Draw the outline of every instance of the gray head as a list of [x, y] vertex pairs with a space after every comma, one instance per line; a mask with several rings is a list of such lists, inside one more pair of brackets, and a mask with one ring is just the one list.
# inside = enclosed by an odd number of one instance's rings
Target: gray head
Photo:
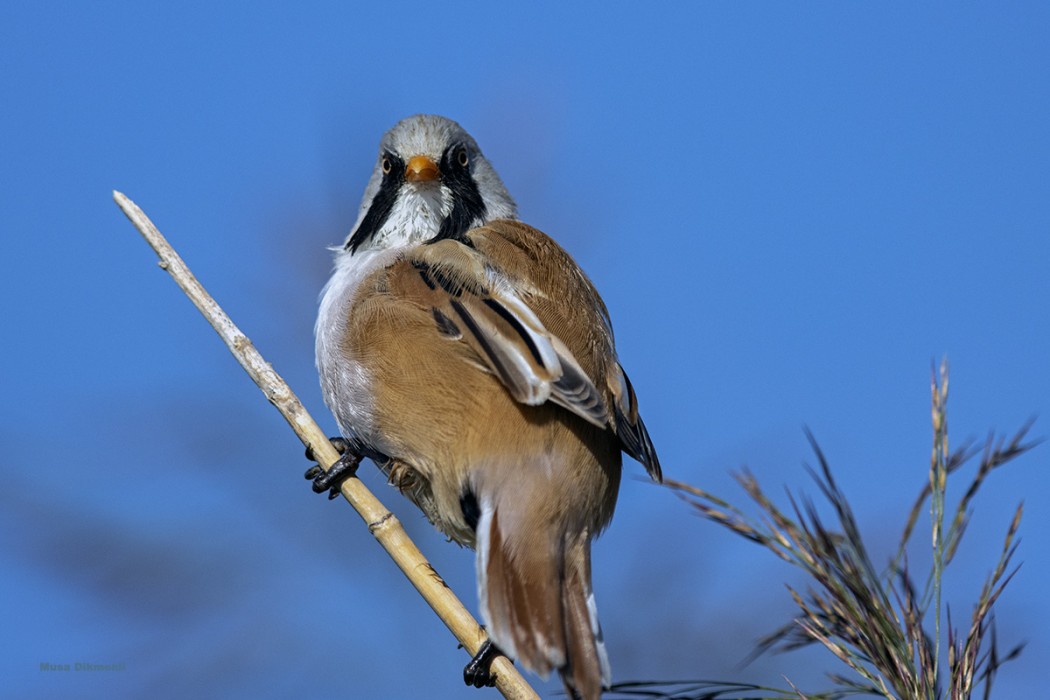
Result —
[[400, 121], [382, 137], [375, 169], [364, 194], [358, 219], [345, 245], [345, 250], [351, 253], [365, 249], [391, 247], [444, 239], [462, 239], [467, 230], [499, 218], [516, 218], [516, 206], [499, 177], [472, 137], [456, 122], [437, 115], [416, 115]]

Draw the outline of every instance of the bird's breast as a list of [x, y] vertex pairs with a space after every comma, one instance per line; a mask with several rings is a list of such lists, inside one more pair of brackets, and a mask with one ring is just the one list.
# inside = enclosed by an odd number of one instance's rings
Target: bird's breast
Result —
[[344, 253], [337, 257], [335, 271], [323, 290], [315, 332], [316, 363], [319, 371], [324, 400], [334, 415], [343, 434], [363, 441], [378, 448], [374, 441], [378, 433], [374, 424], [374, 377], [370, 369], [347, 340], [354, 322], [354, 307], [364, 281], [396, 260], [399, 253], [397, 248], [361, 250], [354, 254]]

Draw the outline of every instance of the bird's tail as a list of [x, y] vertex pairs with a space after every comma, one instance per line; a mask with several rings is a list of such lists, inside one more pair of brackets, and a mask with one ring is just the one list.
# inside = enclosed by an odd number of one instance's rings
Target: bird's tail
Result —
[[486, 507], [478, 524], [478, 580], [481, 611], [492, 640], [506, 654], [544, 678], [555, 668], [560, 674], [570, 697], [586, 700], [599, 700], [603, 687], [609, 686], [611, 675], [591, 587], [590, 556], [590, 535], [586, 532], [545, 534], [545, 528], [513, 528], [512, 538], [500, 525], [498, 511]]

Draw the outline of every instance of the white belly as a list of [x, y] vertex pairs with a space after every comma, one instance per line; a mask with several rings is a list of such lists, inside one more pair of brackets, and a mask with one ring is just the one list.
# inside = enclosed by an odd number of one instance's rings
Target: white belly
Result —
[[374, 448], [383, 451], [383, 440], [373, 421], [373, 398], [371, 378], [367, 370], [351, 353], [344, 341], [358, 286], [371, 273], [394, 262], [399, 252], [396, 247], [383, 250], [362, 250], [353, 255], [342, 253], [337, 258], [335, 271], [323, 291], [315, 330], [316, 346], [316, 359], [324, 400], [336, 419], [344, 437], [357, 439]]

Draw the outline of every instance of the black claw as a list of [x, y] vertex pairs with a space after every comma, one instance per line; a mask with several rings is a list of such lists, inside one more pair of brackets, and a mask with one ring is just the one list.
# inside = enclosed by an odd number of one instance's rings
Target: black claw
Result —
[[491, 687], [495, 685], [496, 679], [490, 668], [491, 664], [495, 657], [502, 655], [501, 650], [487, 639], [481, 646], [478, 651], [464, 669], [464, 678], [465, 684], [476, 688]]
[[[327, 491], [329, 500], [336, 498], [340, 493], [343, 482], [355, 475], [362, 457], [351, 449], [349, 442], [341, 437], [331, 438], [332, 446], [340, 453], [340, 457], [326, 473], [319, 465], [312, 465], [305, 473], [305, 479], [313, 481], [312, 488], [315, 493], [323, 493]], [[306, 453], [307, 459], [315, 459], [312, 447], [308, 447]]]
[[[333, 437], [328, 439], [333, 446], [342, 456], [350, 447], [350, 443], [345, 438], [339, 437]], [[308, 461], [317, 461], [313, 451], [312, 445], [308, 445], [305, 450], [305, 456]]]

